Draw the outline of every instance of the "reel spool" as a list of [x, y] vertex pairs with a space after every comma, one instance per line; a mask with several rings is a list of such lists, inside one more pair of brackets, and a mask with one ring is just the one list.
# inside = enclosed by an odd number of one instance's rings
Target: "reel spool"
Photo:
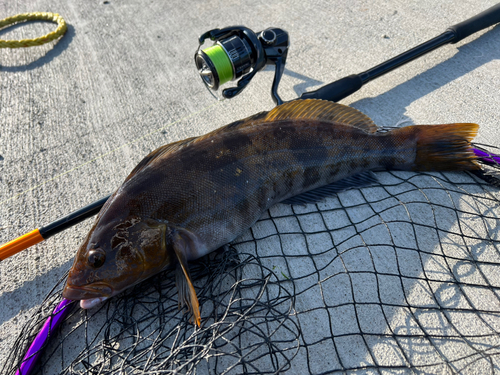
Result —
[[[233, 98], [242, 91], [255, 75], [259, 71], [265, 66], [271, 64], [275, 64], [275, 74], [271, 92], [274, 102], [278, 105], [283, 103], [277, 92], [278, 86], [283, 73], [289, 46], [289, 37], [287, 32], [278, 28], [269, 28], [258, 33], [242, 26], [235, 26], [227, 28], [211, 30], [200, 36], [198, 50], [194, 56], [197, 69], [203, 81], [208, 88], [215, 91], [222, 85], [230, 81], [234, 81], [242, 77], [238, 82], [236, 87], [227, 88], [222, 91], [223, 98]], [[207, 38], [215, 42], [213, 46], [200, 50], [201, 46]]]

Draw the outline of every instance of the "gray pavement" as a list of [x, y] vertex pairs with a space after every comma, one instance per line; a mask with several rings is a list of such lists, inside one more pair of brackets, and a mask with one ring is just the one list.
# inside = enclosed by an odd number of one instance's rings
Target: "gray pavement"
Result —
[[[270, 68], [258, 74], [244, 92], [233, 100], [216, 102], [202, 85], [193, 62], [198, 36], [209, 29], [240, 24], [257, 31], [270, 26], [281, 27], [289, 32], [291, 40], [287, 66], [279, 91], [285, 100], [350, 74], [363, 71], [443, 32], [445, 28], [468, 18], [495, 4], [496, 0], [351, 1], [167, 1], [80, 1], [30, 0], [18, 2], [0, 0], [0, 18], [25, 12], [46, 11], [60, 13], [68, 24], [68, 31], [60, 41], [33, 48], [0, 50], [0, 244], [42, 225], [113, 192], [147, 152], [167, 143], [208, 132], [230, 122], [273, 107], [270, 92], [273, 72]], [[476, 141], [500, 147], [500, 28], [495, 26], [453, 45], [446, 46], [370, 83], [343, 102], [368, 114], [379, 126], [475, 122], [481, 125]], [[51, 288], [70, 266], [76, 250], [90, 227], [90, 220], [0, 263], [0, 365], [4, 361], [18, 333]], [[19, 39], [44, 34], [55, 28], [53, 24], [34, 23], [0, 31], [0, 39]], [[321, 327], [312, 320], [301, 328], [322, 334]], [[312, 372], [327, 371], [330, 365], [316, 362]], [[500, 285], [500, 275], [495, 269], [491, 275], [492, 285]], [[450, 350], [466, 354], [466, 349], [450, 341]], [[416, 285], [413, 290], [416, 301], [425, 298]], [[334, 283], [330, 291], [332, 299], [338, 297]], [[464, 218], [466, 226], [473, 228], [477, 223]], [[440, 321], [430, 319], [427, 326], [436, 327]], [[499, 206], [491, 208], [493, 217], [499, 215]], [[499, 372], [498, 361], [494, 361], [493, 372]], [[288, 373], [299, 373], [300, 363]], [[367, 289], [376, 280], [364, 280]], [[478, 300], [489, 306], [487, 296]], [[450, 366], [438, 369], [448, 374]], [[500, 343], [492, 340], [490, 349]], [[297, 364], [305, 360], [300, 353]]]

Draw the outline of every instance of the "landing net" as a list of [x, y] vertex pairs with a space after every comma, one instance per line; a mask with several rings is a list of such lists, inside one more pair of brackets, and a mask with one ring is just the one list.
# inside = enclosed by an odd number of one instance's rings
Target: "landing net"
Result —
[[[346, 191], [319, 203], [305, 206], [275, 205], [260, 221], [223, 251], [213, 253], [192, 265], [191, 271], [201, 308], [202, 327], [194, 327], [188, 315], [178, 309], [174, 272], [164, 272], [112, 299], [99, 308], [87, 311], [75, 308], [58, 332], [53, 332], [35, 374], [289, 374], [372, 373], [494, 373], [500, 370], [500, 188], [491, 185], [498, 182], [499, 165], [492, 163], [481, 179], [466, 173], [379, 172], [380, 185]], [[54, 288], [22, 330], [2, 370], [2, 374], [14, 374], [34, 336], [61, 299], [64, 277]], [[487, 146], [494, 154], [500, 154], [499, 148]]]

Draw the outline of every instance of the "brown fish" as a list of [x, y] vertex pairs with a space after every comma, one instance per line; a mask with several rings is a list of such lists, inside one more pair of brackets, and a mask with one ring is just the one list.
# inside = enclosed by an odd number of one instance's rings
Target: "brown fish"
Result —
[[187, 262], [200, 257], [233, 240], [255, 223], [268, 208], [278, 202], [295, 203], [314, 202], [349, 187], [366, 185], [377, 181], [372, 170], [480, 170], [470, 144], [478, 129], [477, 124], [460, 124], [411, 126], [381, 133], [370, 118], [355, 109], [335, 103], [317, 100], [297, 100], [233, 123], [207, 134], [166, 145], [150, 153], [131, 173], [102, 209], [85, 241], [77, 253], [63, 293], [65, 298], [81, 301], [82, 308], [88, 308], [169, 267], [176, 266], [176, 279], [179, 290], [179, 301], [194, 313], [196, 324], [200, 324], [198, 300], [190, 279]]

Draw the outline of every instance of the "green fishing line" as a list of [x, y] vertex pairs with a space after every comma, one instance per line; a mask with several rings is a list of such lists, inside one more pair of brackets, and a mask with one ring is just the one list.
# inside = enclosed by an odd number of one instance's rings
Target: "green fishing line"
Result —
[[227, 54], [223, 48], [220, 45], [216, 44], [202, 51], [209, 57], [216, 68], [219, 79], [221, 85], [232, 80], [233, 76], [233, 70], [231, 62]]

